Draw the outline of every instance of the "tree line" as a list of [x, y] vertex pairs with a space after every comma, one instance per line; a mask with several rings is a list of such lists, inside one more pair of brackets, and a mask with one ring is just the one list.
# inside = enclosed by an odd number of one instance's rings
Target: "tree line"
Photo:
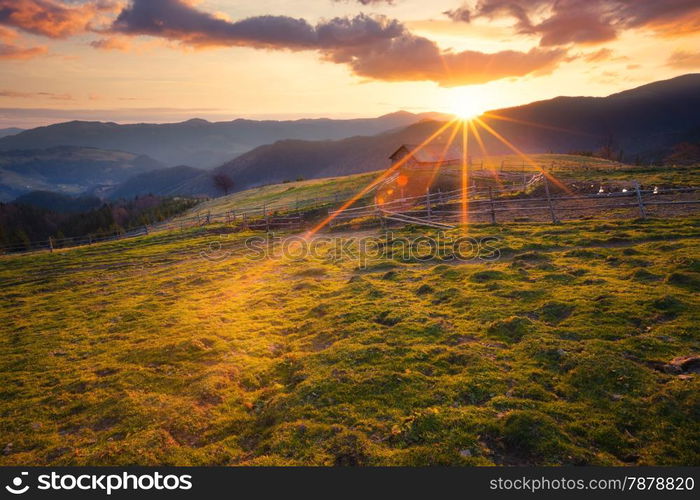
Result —
[[114, 234], [120, 234], [139, 227], [159, 222], [183, 212], [194, 206], [198, 200], [178, 197], [170, 197], [166, 198], [153, 195], [143, 195], [130, 200], [121, 200], [102, 204], [99, 208], [77, 213], [61, 213], [27, 204], [13, 202], [9, 203], [0, 203], [0, 247], [17, 247], [18, 250], [31, 248], [31, 242], [48, 240], [50, 236], [58, 241], [68, 238], [98, 237]]

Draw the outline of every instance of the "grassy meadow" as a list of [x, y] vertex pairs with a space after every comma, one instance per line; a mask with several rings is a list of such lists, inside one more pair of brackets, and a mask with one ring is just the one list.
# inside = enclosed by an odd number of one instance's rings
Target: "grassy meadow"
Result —
[[[700, 382], [696, 374], [673, 370], [672, 359], [699, 353], [700, 219], [684, 219], [471, 226], [470, 236], [497, 236], [501, 258], [494, 262], [406, 261], [390, 253], [360, 268], [353, 258], [308, 257], [255, 260], [239, 251], [208, 260], [199, 255], [218, 240], [225, 249], [239, 249], [249, 233], [225, 234], [221, 227], [199, 228], [173, 237], [163, 234], [57, 252], [5, 257], [0, 262], [0, 315], [0, 465], [121, 465], [125, 464], [238, 465], [489, 465], [494, 464], [699, 465], [700, 457]], [[431, 230], [406, 227], [395, 236], [431, 235]]]
[[378, 175], [379, 171], [348, 176], [296, 181], [278, 184], [273, 184], [249, 189], [203, 202], [184, 214], [184, 217], [189, 217], [194, 214], [206, 212], [219, 213], [232, 210], [244, 210], [252, 208], [259, 208], [265, 205], [273, 207], [282, 206], [293, 208], [297, 202], [301, 203], [316, 199], [322, 199], [326, 202], [332, 201], [336, 194], [343, 200], [371, 182]]

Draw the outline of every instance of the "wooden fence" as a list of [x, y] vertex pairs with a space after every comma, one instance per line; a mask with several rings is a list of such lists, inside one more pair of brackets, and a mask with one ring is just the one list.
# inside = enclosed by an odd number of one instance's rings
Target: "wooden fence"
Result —
[[694, 213], [698, 206], [698, 188], [641, 189], [637, 183], [633, 189], [606, 193], [553, 195], [548, 181], [544, 180], [544, 194], [536, 197], [514, 196], [512, 190], [498, 190], [490, 188], [479, 190], [470, 188], [467, 193], [466, 214], [462, 208], [462, 190], [446, 193], [427, 193], [423, 196], [399, 200], [386, 204], [374, 204], [347, 209], [341, 212], [330, 212], [333, 226], [357, 223], [377, 223], [383, 226], [389, 221], [407, 224], [419, 224], [438, 227], [461, 221], [465, 217], [472, 222], [494, 223], [513, 221], [546, 221], [557, 223], [563, 220], [579, 219], [596, 216], [613, 217], [632, 217], [645, 218], [650, 215], [661, 216], [670, 215], [669, 211]]

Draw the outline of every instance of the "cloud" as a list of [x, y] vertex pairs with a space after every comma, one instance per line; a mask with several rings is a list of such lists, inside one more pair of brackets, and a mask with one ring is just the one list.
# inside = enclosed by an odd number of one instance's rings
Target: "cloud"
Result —
[[54, 100], [73, 100], [73, 97], [69, 94], [58, 94], [50, 92], [28, 92], [9, 90], [0, 90], [0, 97], [17, 98], [44, 98]]
[[96, 40], [90, 42], [90, 46], [96, 49], [109, 50], [113, 50], [126, 51], [130, 49], [131, 45], [127, 39], [120, 37], [109, 37]]
[[597, 62], [610, 59], [613, 54], [613, 50], [606, 48], [601, 49], [594, 52], [583, 55], [583, 59], [587, 62]]
[[474, 51], [453, 52], [441, 50], [433, 41], [413, 34], [399, 21], [380, 16], [357, 15], [351, 18], [334, 18], [312, 25], [305, 20], [281, 16], [258, 16], [235, 21], [225, 20], [199, 10], [182, 0], [135, 0], [119, 14], [112, 27], [113, 32], [125, 35], [147, 35], [161, 37], [195, 47], [218, 46], [242, 46], [280, 50], [316, 50], [325, 60], [346, 65], [358, 76], [387, 81], [433, 81], [445, 86], [476, 84], [502, 78], [551, 71], [564, 56], [566, 51], [559, 49], [533, 49], [528, 52], [504, 51], [490, 54]]
[[445, 11], [442, 13], [454, 21], [459, 22], [464, 22], [469, 23], [471, 20], [471, 11], [467, 5], [450, 10]]
[[13, 31], [0, 26], [0, 60], [5, 59], [29, 59], [47, 53], [47, 48], [42, 46], [38, 47], [24, 47], [16, 44], [16, 40], [19, 36]]
[[700, 52], [692, 52], [680, 50], [677, 50], [668, 57], [666, 65], [671, 67], [684, 69], [693, 68], [700, 68]]
[[551, 72], [566, 54], [564, 50], [547, 50], [536, 48], [528, 52], [504, 51], [489, 54], [476, 51], [449, 52], [441, 52], [435, 43], [423, 37], [406, 34], [382, 44], [364, 47], [359, 50], [339, 50], [328, 52], [325, 56], [335, 62], [348, 64], [354, 73], [360, 76], [387, 81], [434, 81], [445, 87], [478, 84], [507, 77], [522, 76], [534, 73], [540, 74]]
[[339, 3], [345, 1], [345, 2], [349, 2], [354, 1], [363, 5], [381, 4], [383, 3], [393, 5], [395, 2], [395, 0], [333, 0], [334, 2]]
[[81, 33], [92, 29], [92, 25], [98, 21], [103, 14], [115, 12], [120, 8], [120, 3], [115, 0], [93, 0], [78, 4], [64, 2], [59, 0], [0, 0], [0, 24], [15, 28], [32, 34], [44, 36], [51, 38], [63, 38]]
[[[632, 29], [648, 29], [666, 36], [691, 33], [700, 31], [700, 3], [696, 0], [497, 0], [479, 0], [473, 9], [466, 5], [446, 13], [452, 20], [467, 22], [479, 17], [496, 18], [511, 18], [515, 20], [514, 28], [517, 33], [540, 36], [540, 46], [554, 46], [570, 44], [594, 44], [612, 40], [618, 37], [621, 31]], [[453, 15], [461, 11], [465, 12], [465, 15]]]
[[397, 21], [360, 14], [352, 18], [335, 18], [313, 26], [304, 19], [269, 15], [252, 17], [232, 22], [199, 10], [182, 0], [134, 0], [131, 5], [121, 11], [112, 27], [115, 32], [132, 35], [150, 35], [178, 41], [190, 46], [248, 46], [263, 48], [297, 50], [330, 48], [340, 46], [367, 44], [397, 36], [402, 32], [403, 26]]

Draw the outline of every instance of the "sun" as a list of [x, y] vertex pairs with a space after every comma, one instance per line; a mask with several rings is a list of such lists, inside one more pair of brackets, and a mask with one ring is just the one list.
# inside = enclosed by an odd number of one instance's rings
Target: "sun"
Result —
[[454, 102], [452, 108], [452, 113], [459, 118], [466, 121], [473, 119], [481, 115], [485, 110], [482, 104], [474, 99], [466, 98], [462, 97]]

